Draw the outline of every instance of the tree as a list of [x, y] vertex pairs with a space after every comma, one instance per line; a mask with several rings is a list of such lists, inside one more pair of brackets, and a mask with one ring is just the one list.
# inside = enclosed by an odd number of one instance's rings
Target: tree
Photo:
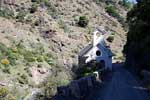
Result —
[[120, 0], [119, 3], [121, 5], [128, 9], [130, 9], [132, 7], [132, 3], [130, 2], [128, 1], [130, 0]]
[[87, 17], [85, 16], [80, 16], [79, 20], [78, 25], [82, 27], [86, 27], [88, 25], [89, 21]]
[[137, 4], [134, 6], [132, 10], [128, 12], [127, 16], [127, 20], [129, 25], [129, 32], [127, 34], [127, 42], [125, 46], [124, 47], [124, 52], [126, 56], [126, 64], [127, 62], [128, 66], [132, 66], [133, 69], [139, 71], [142, 69], [150, 69], [150, 62], [149, 64], [150, 58], [150, 16], [150, 0], [137, 0]]

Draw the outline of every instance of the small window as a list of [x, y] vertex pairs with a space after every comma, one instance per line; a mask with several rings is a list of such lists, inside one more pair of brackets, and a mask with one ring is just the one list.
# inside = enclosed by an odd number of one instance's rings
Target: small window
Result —
[[101, 56], [101, 51], [99, 50], [97, 50], [96, 53], [97, 56]]

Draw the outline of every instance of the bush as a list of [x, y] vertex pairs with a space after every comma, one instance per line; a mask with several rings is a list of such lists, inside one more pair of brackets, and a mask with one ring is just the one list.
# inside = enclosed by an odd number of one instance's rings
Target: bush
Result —
[[9, 92], [8, 88], [4, 87], [0, 87], [0, 98], [1, 100], [5, 98], [9, 93]]
[[49, 65], [53, 65], [54, 63], [53, 59], [51, 58], [47, 59], [46, 61]]
[[119, 15], [119, 14], [114, 6], [110, 5], [105, 8], [107, 13], [112, 16], [114, 17], [118, 17]]
[[1, 62], [1, 64], [5, 65], [9, 65], [10, 63], [11, 62], [7, 59], [2, 59]]
[[87, 17], [85, 16], [81, 16], [79, 19], [78, 25], [82, 27], [86, 27], [88, 25], [89, 21]]
[[0, 51], [4, 54], [8, 49], [3, 43], [0, 43]]
[[10, 73], [10, 67], [7, 66], [1, 70], [5, 73], [11, 74]]
[[8, 54], [7, 55], [9, 60], [18, 60], [19, 56], [19, 54], [11, 52]]
[[24, 84], [28, 84], [28, 77], [24, 74], [22, 74], [18, 79], [19, 83]]
[[25, 49], [22, 49], [21, 51], [21, 55], [23, 55], [25, 61], [26, 60], [28, 62], [32, 62], [36, 61], [36, 53], [35, 55], [34, 51], [29, 51]]
[[60, 28], [61, 28], [65, 31], [63, 32], [69, 32], [69, 29], [65, 22], [62, 20], [61, 19], [58, 23]]
[[132, 8], [132, 4], [127, 0], [121, 0], [117, 3], [124, 7], [128, 9]]
[[114, 6], [110, 5], [105, 8], [107, 13], [111, 16], [116, 18], [120, 23], [121, 25], [122, 23], [122, 25], [126, 30], [127, 28], [127, 24], [126, 26], [125, 18], [124, 18], [121, 16], [120, 15], [117, 11], [117, 10]]
[[121, 23], [125, 31], [126, 30], [128, 29], [128, 26], [126, 22], [125, 17], [124, 19], [121, 15], [120, 17], [119, 15], [118, 20], [120, 23], [120, 25]]
[[44, 60], [50, 65], [53, 65], [54, 63], [54, 62], [53, 58], [51, 54], [47, 54], [44, 56]]
[[[24, 68], [24, 69], [30, 77], [32, 77], [32, 73], [29, 67], [28, 67]], [[19, 72], [19, 74], [20, 74], [20, 73]]]
[[[100, 67], [99, 65], [97, 65], [97, 63], [96, 62], [92, 62], [90, 66], [87, 67], [87, 65], [83, 65], [81, 68], [78, 69], [79, 71], [78, 77], [83, 77], [91, 74], [97, 70], [98, 70], [98, 67]], [[98, 66], [98, 67], [97, 67]]]
[[38, 62], [43, 62], [44, 61], [43, 56], [38, 56], [37, 59]]
[[47, 11], [49, 15], [51, 15], [55, 20], [57, 18], [58, 14], [58, 12], [55, 6], [50, 3], [49, 4], [47, 7]]
[[36, 20], [33, 22], [33, 26], [39, 26], [40, 25], [40, 21], [38, 20]]
[[6, 9], [0, 9], [0, 16], [3, 17], [10, 19], [10, 18], [14, 18], [14, 12], [12, 10]]
[[112, 31], [111, 35], [115, 35], [117, 33], [113, 32]]
[[17, 21], [22, 22], [26, 21], [25, 20], [25, 16], [27, 15], [27, 11], [23, 10], [20, 10], [17, 15], [16, 17]]
[[114, 38], [115, 37], [111, 35], [111, 37], [110, 35], [107, 39], [108, 42], [113, 42]]
[[[54, 18], [56, 18], [58, 14], [55, 6], [51, 4], [52, 3], [48, 0], [31, 0], [31, 2], [38, 4], [44, 4], [47, 8], [47, 13], [50, 15]], [[34, 11], [36, 7], [34, 7], [33, 9]]]
[[40, 2], [41, 0], [31, 0], [31, 2], [41, 3]]
[[64, 21], [63, 20], [59, 20], [59, 22], [58, 23], [60, 28], [64, 29], [66, 26]]
[[18, 49], [16, 48], [12, 48], [12, 52], [14, 53], [18, 53]]
[[50, 0], [43, 0], [43, 2], [45, 5], [46, 6], [51, 6], [50, 2], [48, 1]]
[[24, 59], [28, 62], [35, 62], [36, 60], [36, 58], [35, 57], [31, 57], [25, 56]]
[[93, 0], [97, 3], [95, 4], [99, 4], [103, 1], [101, 0]]
[[[7, 48], [4, 44], [0, 43], [0, 49], [2, 53], [0, 59], [1, 57], [1, 62], [3, 65], [7, 65], [12, 64], [12, 66], [15, 62], [15, 59], [16, 61], [19, 57], [19, 54], [17, 52], [19, 51], [15, 48], [11, 49], [12, 48]], [[7, 59], [4, 59], [2, 58], [6, 58], [7, 56]]]
[[[17, 52], [18, 51], [13, 51], [12, 49], [8, 48], [8, 50], [5, 54], [6, 57], [7, 55], [8, 60], [9, 60], [11, 65], [15, 65], [16, 63], [16, 59], [17, 61], [20, 56]], [[15, 52], [16, 52], [16, 53], [15, 54]]]
[[35, 3], [33, 3], [30, 9], [30, 13], [35, 13], [37, 11], [38, 5]]
[[44, 85], [43, 83], [44, 87], [44, 92], [46, 97], [49, 96], [47, 97], [51, 96], [55, 95], [55, 94], [57, 91], [57, 87], [59, 86], [63, 86], [68, 84], [69, 82], [69, 77], [67, 73], [63, 72], [60, 71], [57, 76], [53, 75], [47, 77], [47, 81]]
[[50, 3], [49, 0], [31, 0], [32, 3], [42, 4], [41, 3], [45, 4], [45, 6], [49, 6]]

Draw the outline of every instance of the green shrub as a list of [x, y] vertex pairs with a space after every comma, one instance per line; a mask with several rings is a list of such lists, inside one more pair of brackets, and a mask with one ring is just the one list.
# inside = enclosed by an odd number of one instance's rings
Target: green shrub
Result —
[[51, 2], [50, 4], [49, 0], [43, 0], [43, 4], [44, 2], [45, 6], [49, 7], [47, 6], [51, 6]]
[[53, 59], [51, 58], [47, 59], [46, 61], [49, 65], [53, 65], [54, 63]]
[[115, 35], [116, 33], [117, 32], [112, 32], [111, 35]]
[[[0, 58], [1, 58], [1, 62], [3, 65], [9, 65], [9, 64], [14, 65], [16, 60], [18, 60], [19, 57], [19, 54], [17, 53], [18, 52], [17, 49], [16, 50], [15, 49], [8, 48], [4, 44], [0, 43], [0, 50], [2, 53]], [[6, 59], [3, 59], [3, 58], [7, 58], [7, 62]], [[7, 64], [6, 63], [7, 63]], [[9, 63], [9, 64], [8, 63]]]
[[38, 62], [43, 62], [44, 60], [43, 56], [38, 56], [37, 59]]
[[58, 86], [63, 86], [68, 84], [69, 83], [69, 79], [67, 73], [63, 72], [60, 71], [56, 77], [56, 75], [52, 75], [47, 77], [47, 81], [44, 85], [43, 83], [44, 87], [44, 90], [45, 96], [49, 96], [47, 97], [55, 95], [56, 91]]
[[0, 50], [3, 54], [4, 53], [9, 50], [8, 49], [3, 43], [0, 43]]
[[[24, 69], [30, 77], [32, 77], [32, 73], [29, 67], [25, 67]], [[17, 74], [20, 75], [20, 73]]]
[[5, 65], [9, 65], [10, 63], [11, 62], [7, 59], [2, 59], [1, 62], [1, 64]]
[[86, 27], [88, 25], [89, 21], [87, 17], [85, 16], [81, 16], [79, 19], [78, 25], [82, 27]]
[[36, 60], [36, 56], [37, 54], [33, 51], [29, 51], [25, 49], [21, 50], [21, 55], [23, 55], [25, 61], [26, 60], [28, 62], [35, 62]]
[[84, 67], [80, 69], [80, 76], [78, 77], [83, 77], [91, 74], [95, 71], [97, 70], [96, 65], [97, 64], [92, 64], [92, 68], [90, 65], [91, 68], [89, 68], [85, 65], [82, 66]]
[[14, 18], [14, 12], [12, 10], [6, 9], [0, 9], [0, 16], [3, 17], [10, 19], [10, 18]]
[[114, 58], [114, 59], [119, 60], [125, 60], [125, 57], [123, 56], [117, 56], [115, 57]]
[[119, 14], [116, 9], [113, 5], [109, 5], [105, 8], [107, 13], [112, 16], [117, 18], [119, 15]]
[[11, 52], [8, 54], [7, 55], [9, 60], [18, 60], [19, 56], [19, 54]]
[[18, 78], [19, 83], [24, 84], [28, 84], [28, 79], [27, 75], [23, 74]]
[[61, 19], [58, 23], [60, 28], [61, 28], [65, 31], [63, 32], [69, 32], [69, 29], [65, 22], [62, 20]]
[[44, 54], [44, 59], [49, 65], [53, 65], [54, 63], [54, 62], [53, 58], [51, 54], [46, 54], [45, 56]]
[[40, 1], [42, 0], [31, 0], [31, 2], [38, 3], [42, 2]]
[[31, 0], [32, 3], [42, 4], [41, 3], [45, 4], [45, 6], [49, 6], [50, 3], [49, 0]]
[[9, 93], [9, 92], [8, 88], [4, 87], [0, 87], [0, 99], [3, 100]]
[[124, 7], [128, 9], [132, 8], [132, 3], [127, 0], [121, 0], [117, 3]]
[[121, 24], [122, 24], [125, 29], [127, 28], [126, 21], [125, 23], [125, 18], [124, 18], [121, 16], [120, 15], [117, 11], [117, 9], [112, 5], [110, 5], [105, 8], [107, 13], [111, 16], [116, 18], [120, 23]]
[[114, 38], [115, 37], [111, 35], [111, 37], [110, 35], [107, 39], [108, 42], [113, 42]]
[[28, 62], [35, 62], [37, 60], [35, 59], [37, 58], [33, 57], [24, 56], [24, 59]]
[[19, 11], [16, 17], [17, 21], [22, 22], [26, 21], [25, 20], [25, 16], [27, 15], [27, 11], [23, 10], [19, 10]]
[[30, 9], [30, 13], [35, 13], [37, 11], [38, 5], [35, 3], [33, 3]]
[[33, 24], [35, 25], [33, 26], [39, 26], [40, 23], [39, 20], [35, 20]]
[[63, 20], [59, 20], [59, 22], [58, 23], [60, 28], [64, 29], [65, 27], [66, 26], [64, 21]]
[[47, 6], [47, 11], [49, 15], [51, 15], [55, 20], [57, 18], [58, 14], [58, 12], [55, 6], [50, 3], [49, 2], [49, 6]]
[[99, 4], [103, 1], [101, 0], [93, 0], [97, 3], [95, 4]]
[[18, 49], [17, 48], [13, 48], [11, 49], [13, 53], [18, 53]]
[[4, 58], [2, 53], [0, 51], [0, 59], [3, 59]]
[[121, 23], [123, 27], [126, 31], [128, 28], [128, 26], [126, 22], [125, 18], [121, 17], [123, 16], [118, 16], [118, 19], [117, 19], [120, 23], [120, 25]]
[[33, 15], [32, 17], [32, 15], [28, 15], [25, 19], [25, 22], [31, 24], [32, 20]]
[[[36, 4], [44, 4], [47, 8], [47, 13], [50, 15], [54, 18], [56, 18], [58, 14], [58, 13], [55, 6], [48, 0], [32, 0], [30, 1]], [[35, 11], [36, 7], [37, 6], [33, 7], [33, 11]]]
[[10, 67], [9, 66], [5, 66], [2, 70], [5, 74], [6, 73], [10, 74]]

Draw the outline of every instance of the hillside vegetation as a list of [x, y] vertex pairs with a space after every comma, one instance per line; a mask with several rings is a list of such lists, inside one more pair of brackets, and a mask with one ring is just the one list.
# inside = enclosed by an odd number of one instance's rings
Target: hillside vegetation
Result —
[[[92, 36], [91, 32], [93, 31], [95, 27], [103, 27], [105, 30], [107, 38], [106, 39], [106, 43], [111, 47], [113, 52], [115, 56], [113, 61], [120, 61], [124, 58], [122, 53], [123, 47], [126, 41], [125, 31], [127, 31], [126, 20], [126, 14], [130, 7], [127, 2], [123, 1], [105, 0], [1, 0], [0, 3], [0, 78], [0, 99], [3, 100], [20, 100], [18, 99], [26, 100], [28, 99], [39, 100], [50, 97], [55, 94], [57, 86], [66, 84], [73, 79], [74, 75], [73, 70], [78, 63], [78, 52], [82, 49], [88, 44], [92, 42]], [[40, 94], [36, 96], [30, 94], [35, 94]], [[107, 36], [112, 35], [109, 37]]]

